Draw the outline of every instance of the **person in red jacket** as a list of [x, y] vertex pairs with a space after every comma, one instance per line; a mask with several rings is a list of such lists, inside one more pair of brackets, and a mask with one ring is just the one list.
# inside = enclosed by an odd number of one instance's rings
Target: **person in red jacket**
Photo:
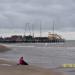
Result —
[[19, 65], [27, 65], [29, 64], [25, 61], [24, 61], [23, 57], [20, 57], [19, 61]]

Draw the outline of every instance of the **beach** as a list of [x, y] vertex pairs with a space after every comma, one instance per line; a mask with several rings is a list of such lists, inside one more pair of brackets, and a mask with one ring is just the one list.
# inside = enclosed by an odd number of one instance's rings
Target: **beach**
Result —
[[51, 69], [47, 69], [34, 66], [30, 65], [27, 66], [23, 65], [18, 65], [15, 63], [7, 62], [9, 61], [0, 60], [0, 75], [64, 75], [64, 74], [57, 72], [56, 72]]
[[[16, 65], [18, 64], [10, 61], [2, 60], [0, 60], [0, 75], [65, 75], [63, 73], [57, 72], [56, 72], [52, 69], [41, 68], [33, 65], [24, 66], [26, 65], [22, 66], [24, 65]], [[10, 50], [9, 48], [1, 45], [0, 53], [1, 52], [4, 52]], [[3, 49], [3, 51], [1, 50]], [[5, 50], [5, 48], [6, 48], [6, 49]], [[3, 48], [2, 48], [2, 47], [3, 47]]]

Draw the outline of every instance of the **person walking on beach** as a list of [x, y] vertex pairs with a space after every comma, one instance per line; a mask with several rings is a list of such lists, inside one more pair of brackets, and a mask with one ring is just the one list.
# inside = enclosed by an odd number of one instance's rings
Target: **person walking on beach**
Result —
[[24, 56], [20, 57], [19, 61], [19, 65], [27, 65], [29, 64], [25, 61], [24, 61], [23, 57]]

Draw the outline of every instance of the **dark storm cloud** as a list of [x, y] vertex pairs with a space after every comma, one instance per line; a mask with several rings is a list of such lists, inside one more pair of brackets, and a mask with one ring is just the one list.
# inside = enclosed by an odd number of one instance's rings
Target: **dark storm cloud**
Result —
[[48, 29], [52, 28], [53, 20], [55, 21], [55, 29], [58, 30], [73, 30], [75, 26], [75, 1], [73, 0], [0, 0], [0, 28], [5, 28], [9, 29], [16, 28], [14, 29], [18, 28], [21, 29], [19, 28], [23, 29], [24, 28], [26, 23], [34, 24], [34, 28], [37, 29], [35, 28], [39, 29], [40, 23], [41, 21], [43, 29]]

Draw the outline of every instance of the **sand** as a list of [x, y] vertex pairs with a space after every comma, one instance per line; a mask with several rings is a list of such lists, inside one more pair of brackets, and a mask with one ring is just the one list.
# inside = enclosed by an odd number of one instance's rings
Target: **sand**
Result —
[[47, 69], [34, 66], [30, 65], [26, 66], [20, 65], [16, 65], [16, 63], [11, 62], [13, 63], [7, 61], [1, 60], [0, 61], [0, 75], [65, 75], [62, 73], [55, 72], [51, 69]]
[[[0, 60], [0, 75], [65, 75], [65, 74], [58, 72], [53, 71], [52, 69], [48, 69], [37, 67], [33, 65], [26, 65], [28, 66], [24, 65], [25, 66], [21, 65], [17, 65], [17, 63], [4, 60]], [[0, 45], [0, 52], [5, 52], [9, 50], [11, 48], [5, 47], [7, 46]]]
[[5, 52], [11, 50], [10, 48], [4, 45], [0, 45], [0, 52]]

